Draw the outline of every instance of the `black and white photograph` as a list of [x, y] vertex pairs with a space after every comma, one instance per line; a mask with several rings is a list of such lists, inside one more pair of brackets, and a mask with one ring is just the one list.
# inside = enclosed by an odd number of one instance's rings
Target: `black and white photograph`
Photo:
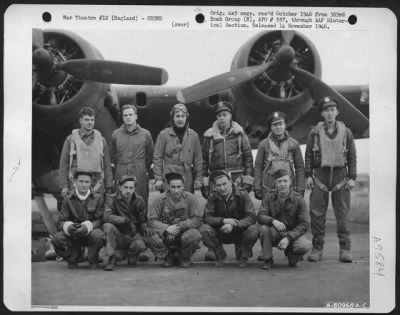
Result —
[[[369, 10], [241, 7], [183, 7], [162, 11], [143, 6], [138, 11], [132, 6], [101, 7], [72, 6], [61, 9], [51, 6], [40, 16], [41, 22], [30, 22], [23, 28], [24, 42], [9, 37], [15, 32], [5, 29], [5, 58], [12, 59], [6, 47], [24, 49], [20, 66], [25, 66], [22, 93], [17, 90], [12, 70], [5, 68], [5, 95], [14, 93], [20, 103], [5, 103], [5, 210], [6, 268], [13, 269], [5, 277], [5, 282], [18, 278], [27, 292], [20, 309], [72, 310], [201, 311], [322, 311], [331, 308], [341, 311], [361, 312], [390, 309], [392, 293], [386, 296], [389, 306], [376, 306], [377, 288], [392, 284], [390, 274], [394, 272], [395, 160], [390, 160], [377, 172], [380, 149], [395, 153], [395, 137], [381, 137], [395, 131], [395, 85], [384, 84], [396, 75], [395, 69], [387, 72], [397, 44], [388, 47], [388, 60], [378, 65], [376, 45], [387, 43], [396, 32], [394, 25], [380, 39], [374, 26], [380, 19], [395, 20], [389, 11], [381, 10], [372, 17]], [[10, 127], [25, 107], [22, 119], [27, 124], [17, 132]], [[12, 263], [18, 252], [22, 252], [23, 276]], [[8, 296], [13, 309], [20, 310], [16, 297]], [[24, 222], [25, 231], [17, 234], [18, 218]], [[7, 12], [11, 17], [22, 9], [18, 6]], [[388, 76], [377, 83], [383, 71]], [[32, 13], [44, 12], [33, 6]], [[14, 190], [23, 186], [22, 195]]]

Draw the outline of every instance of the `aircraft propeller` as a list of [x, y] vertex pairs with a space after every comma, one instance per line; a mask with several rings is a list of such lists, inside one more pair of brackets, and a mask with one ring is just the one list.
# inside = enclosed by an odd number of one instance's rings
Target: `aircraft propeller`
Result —
[[282, 38], [282, 45], [286, 45], [286, 46], [290, 45], [294, 37], [295, 33], [294, 31], [283, 31], [281, 32]]
[[314, 100], [318, 101], [326, 96], [330, 96], [335, 98], [339, 102], [339, 106], [340, 120], [344, 122], [347, 125], [351, 125], [353, 130], [367, 130], [369, 126], [369, 120], [351, 103], [336, 90], [325, 83], [316, 76], [304, 70], [299, 68], [292, 65], [290, 69], [295, 75], [295, 80], [300, 86], [305, 86], [309, 89]]
[[289, 67], [293, 62], [295, 55], [295, 50], [289, 45], [294, 36], [294, 31], [282, 31], [281, 46], [272, 58], [266, 57], [264, 64], [246, 67], [227, 72], [217, 76], [210, 78], [178, 91], [177, 96], [178, 101], [185, 103], [190, 103], [217, 93], [222, 90], [230, 88], [236, 85], [253, 79], [264, 73], [274, 81], [276, 82], [289, 80], [292, 76], [289, 72]]
[[[139, 85], [161, 85], [166, 83], [168, 79], [168, 74], [165, 69], [141, 65], [128, 63], [96, 59], [74, 59], [69, 60], [65, 58], [61, 61], [53, 55], [50, 49], [46, 49], [43, 33], [40, 29], [33, 29], [32, 41], [33, 51], [32, 59], [33, 65], [33, 85], [38, 81], [44, 80], [52, 85], [57, 85], [59, 79], [65, 78], [67, 74], [71, 75], [81, 80], [86, 80], [107, 83]], [[64, 72], [63, 76], [58, 72]]]
[[[314, 101], [318, 101], [325, 96], [331, 96], [337, 99], [339, 103], [340, 120], [346, 124], [351, 125], [353, 129], [362, 133], [368, 129], [369, 123], [368, 119], [352, 104], [338, 92], [318, 78], [319, 74], [312, 73], [310, 48], [299, 43], [299, 39], [295, 37], [295, 31], [280, 31], [280, 37], [273, 38], [269, 41], [259, 43], [251, 52], [250, 61], [250, 66], [236, 69], [208, 79], [201, 82], [178, 91], [176, 98], [183, 103], [189, 103], [194, 102], [217, 93], [253, 79], [260, 91], [271, 98], [275, 98], [279, 100], [288, 99], [297, 95], [303, 91], [309, 91]], [[307, 110], [312, 106], [312, 100], [310, 100]]]
[[55, 63], [53, 58], [49, 52], [44, 48], [37, 48], [33, 53], [33, 63], [37, 72], [42, 75], [47, 76], [51, 75], [58, 71], [63, 71], [80, 79], [108, 83], [122, 84], [141, 85], [161, 85], [167, 82], [168, 78], [168, 74], [164, 69], [160, 68], [127, 63], [103, 60], [96, 60], [80, 59], [70, 60], [59, 63]]
[[44, 46], [44, 38], [42, 30], [38, 29], [33, 29], [32, 34], [32, 45], [34, 49], [36, 49]]

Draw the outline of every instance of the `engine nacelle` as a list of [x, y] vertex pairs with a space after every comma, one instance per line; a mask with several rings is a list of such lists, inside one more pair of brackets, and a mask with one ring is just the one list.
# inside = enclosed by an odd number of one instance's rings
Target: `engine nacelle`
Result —
[[[88, 81], [83, 81], [61, 71], [56, 71], [47, 77], [42, 76], [32, 88], [32, 94], [33, 118], [36, 123], [34, 128], [38, 128], [43, 131], [60, 132], [69, 127], [77, 121], [78, 113], [81, 107], [87, 105], [97, 107], [97, 104], [103, 106], [109, 85], [103, 83]], [[43, 30], [44, 43], [44, 47], [51, 55], [55, 63], [73, 59], [103, 59], [99, 51], [78, 35], [64, 30]]]
[[[284, 80], [274, 77], [274, 72], [266, 71], [256, 78], [248, 82], [232, 87], [232, 93], [234, 97], [236, 106], [235, 111], [235, 117], [245, 126], [248, 133], [257, 137], [262, 135], [266, 130], [266, 117], [272, 111], [278, 110], [286, 113], [288, 117], [287, 122], [288, 127], [292, 124], [311, 108], [313, 101], [308, 90], [303, 88], [299, 82], [296, 82], [295, 76], [290, 76]], [[278, 30], [274, 31], [266, 31], [256, 35], [248, 41], [239, 49], [234, 58], [231, 66], [231, 70], [268, 63], [273, 61], [278, 50], [284, 45], [290, 44], [294, 51], [293, 65], [312, 73], [318, 77], [321, 77], [321, 61], [316, 49], [310, 40], [303, 35], [296, 32], [294, 32], [289, 44], [284, 41], [282, 31]]]

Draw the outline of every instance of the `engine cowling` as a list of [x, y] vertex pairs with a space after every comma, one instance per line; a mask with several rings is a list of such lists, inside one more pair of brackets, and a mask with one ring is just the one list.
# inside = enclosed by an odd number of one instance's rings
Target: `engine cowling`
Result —
[[[235, 111], [235, 116], [240, 118], [241, 123], [245, 126], [250, 136], [260, 137], [266, 130], [266, 117], [272, 111], [278, 110], [286, 113], [288, 117], [287, 124], [289, 126], [297, 120], [310, 109], [313, 104], [311, 96], [307, 89], [302, 86], [290, 72], [282, 77], [282, 71], [269, 70], [252, 80], [236, 86], [232, 87], [232, 93], [234, 97], [236, 106]], [[258, 34], [245, 43], [238, 51], [235, 56], [231, 66], [231, 70], [273, 62], [278, 51], [283, 45], [290, 45], [294, 51], [293, 65], [303, 69], [321, 78], [321, 61], [316, 49], [310, 40], [303, 35], [294, 31], [289, 43], [284, 38], [283, 31], [277, 30], [275, 31], [266, 31]]]
[[[86, 104], [90, 106], [97, 104], [103, 105], [109, 85], [102, 83], [90, 81], [84, 81], [62, 71], [54, 71], [47, 75], [40, 75], [38, 80], [32, 85], [32, 95], [33, 117], [35, 124], [35, 128], [38, 128], [45, 132], [51, 130], [52, 133], [60, 132], [77, 121], [79, 109]], [[43, 40], [44, 48], [51, 57], [55, 64], [69, 60], [76, 59], [104, 59], [98, 50], [78, 35], [64, 30], [43, 30]], [[33, 49], [38, 48], [33, 45]], [[35, 65], [33, 69], [35, 72]]]

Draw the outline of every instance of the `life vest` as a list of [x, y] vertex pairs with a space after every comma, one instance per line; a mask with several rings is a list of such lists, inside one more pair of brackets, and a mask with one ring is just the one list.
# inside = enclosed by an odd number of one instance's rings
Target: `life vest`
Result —
[[282, 142], [279, 148], [274, 141], [268, 136], [268, 142], [269, 152], [263, 174], [263, 187], [274, 188], [274, 181], [272, 177], [272, 174], [279, 169], [283, 169], [287, 171], [291, 174], [292, 179], [292, 183], [295, 184], [295, 180], [294, 176], [295, 174], [294, 170], [293, 153], [289, 149], [289, 138]]
[[343, 122], [337, 121], [337, 133], [336, 137], [332, 139], [327, 136], [324, 129], [324, 122], [319, 122], [315, 128], [315, 133], [319, 138], [320, 148], [318, 145], [316, 137], [314, 137], [314, 145], [313, 152], [320, 150], [321, 158], [321, 167], [345, 167], [347, 163], [346, 155], [348, 150], [347, 147], [347, 140], [346, 127]]
[[104, 153], [103, 142], [102, 137], [99, 131], [94, 130], [94, 138], [93, 142], [88, 145], [81, 138], [79, 134], [79, 129], [74, 129], [72, 133], [70, 149], [70, 177], [73, 177], [72, 170], [72, 162], [75, 156], [77, 165], [77, 169], [95, 173], [100, 173], [102, 179], [104, 174], [103, 167], [103, 159]]

